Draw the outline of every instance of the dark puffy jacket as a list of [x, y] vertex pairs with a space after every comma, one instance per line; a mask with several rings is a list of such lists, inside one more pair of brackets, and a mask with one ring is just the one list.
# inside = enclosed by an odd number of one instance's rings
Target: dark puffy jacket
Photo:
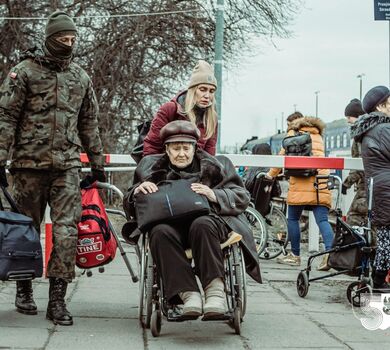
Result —
[[359, 117], [358, 121], [351, 127], [352, 135], [357, 142], [361, 142], [362, 155], [365, 174], [367, 180], [372, 177], [374, 180], [373, 203], [373, 214], [372, 223], [377, 226], [390, 226], [390, 217], [388, 214], [388, 209], [390, 206], [390, 117], [380, 112], [373, 112]]
[[[175, 120], [189, 120], [183, 112], [184, 96], [185, 98], [186, 91], [180, 93], [170, 101], [162, 105], [153, 119], [150, 130], [144, 140], [143, 149], [143, 156], [154, 154], [161, 154], [165, 152], [160, 136], [160, 130], [168, 123]], [[217, 129], [211, 138], [207, 139], [204, 138], [205, 132], [206, 131], [203, 122], [196, 124], [201, 133], [201, 136], [197, 144], [198, 148], [205, 150], [208, 154], [215, 155], [216, 153]]]

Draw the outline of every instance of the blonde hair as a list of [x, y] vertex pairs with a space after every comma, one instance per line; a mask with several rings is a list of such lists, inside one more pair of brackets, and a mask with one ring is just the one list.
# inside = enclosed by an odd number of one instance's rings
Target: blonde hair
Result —
[[[204, 138], [207, 139], [211, 138], [214, 135], [218, 121], [217, 117], [217, 113], [215, 109], [215, 97], [212, 103], [205, 111], [203, 118], [203, 123], [205, 126], [205, 133]], [[184, 112], [188, 117], [190, 122], [196, 125], [196, 116], [194, 110], [196, 103], [196, 91], [198, 86], [193, 86], [187, 90], [187, 92], [184, 104]]]

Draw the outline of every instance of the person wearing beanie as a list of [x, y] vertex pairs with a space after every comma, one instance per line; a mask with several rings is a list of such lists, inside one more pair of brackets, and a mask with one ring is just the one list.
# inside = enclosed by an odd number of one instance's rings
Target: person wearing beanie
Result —
[[217, 82], [212, 68], [210, 64], [203, 60], [199, 60], [195, 66], [186, 89], [169, 101], [161, 106], [152, 121], [150, 129], [143, 142], [143, 155], [159, 154], [164, 152], [163, 142], [160, 137], [160, 130], [168, 123], [175, 120], [187, 120], [197, 126], [201, 134], [196, 146], [215, 156], [216, 150], [218, 119], [215, 107], [215, 92], [217, 88]]
[[[182, 318], [195, 319], [204, 314], [204, 319], [223, 316], [227, 310], [226, 297], [224, 285], [225, 275], [223, 253], [219, 244], [225, 241], [232, 230], [243, 236], [239, 244], [244, 246], [245, 261], [248, 274], [257, 282], [261, 283], [261, 273], [254, 240], [249, 226], [243, 214], [250, 201], [249, 195], [230, 160], [224, 156], [214, 156], [195, 146], [202, 134], [191, 121], [175, 120], [161, 127], [160, 137], [165, 149], [164, 153], [145, 156], [140, 161], [135, 171], [133, 185], [125, 195], [123, 205], [128, 216], [134, 217], [138, 196], [148, 196], [158, 191], [166, 180], [170, 180], [172, 199], [175, 195], [186, 200], [185, 194], [175, 192], [175, 181], [186, 179], [191, 190], [202, 195], [208, 200], [210, 207], [210, 214], [159, 222], [148, 229], [148, 245], [162, 283], [164, 298], [171, 305], [183, 304]], [[192, 251], [192, 261], [187, 258], [185, 252], [189, 247]], [[201, 293], [202, 288], [204, 292], [204, 303]], [[196, 281], [195, 272], [201, 284]]]
[[[10, 159], [10, 172], [13, 176], [13, 191], [15, 202], [24, 214], [32, 218], [35, 227], [39, 233], [46, 206], [50, 205], [53, 228], [53, 246], [46, 272], [49, 282], [49, 300], [46, 315], [54, 324], [73, 325], [72, 316], [66, 308], [65, 297], [68, 283], [75, 277], [75, 268], [77, 237], [77, 227], [81, 214], [80, 181], [79, 173], [81, 168], [80, 155], [81, 150], [87, 153], [92, 171], [87, 178], [88, 182], [105, 181], [103, 151], [98, 126], [98, 106], [91, 80], [85, 71], [72, 61], [74, 45], [77, 33], [77, 29], [70, 15], [60, 11], [56, 11], [48, 17], [45, 32], [45, 40], [41, 48], [33, 48], [23, 53], [20, 63], [13, 67], [0, 87], [0, 186], [8, 187], [5, 166]], [[34, 299], [31, 279], [17, 281], [15, 305], [18, 312], [30, 315], [37, 315], [37, 307]]]
[[359, 116], [365, 114], [365, 111], [363, 110], [361, 101], [359, 99], [353, 98], [345, 108], [344, 114], [347, 119], [349, 124], [353, 124], [357, 119]]
[[[363, 226], [367, 225], [368, 215], [368, 210], [365, 186], [365, 176], [364, 171], [355, 170], [351, 170], [343, 182], [342, 187], [342, 194], [346, 194], [348, 189], [355, 185], [355, 195], [352, 201], [346, 217], [346, 222], [353, 226]], [[355, 98], [350, 101], [346, 107], [344, 113], [350, 125], [353, 125], [361, 115], [365, 114], [360, 100]], [[351, 149], [351, 154], [353, 158], [361, 158], [361, 145], [353, 139]]]
[[376, 86], [368, 91], [363, 99], [363, 108], [366, 113], [358, 118], [351, 128], [351, 135], [355, 141], [361, 143], [361, 156], [363, 160], [364, 171], [366, 179], [373, 179], [372, 208], [372, 218], [371, 223], [375, 228], [377, 249], [374, 261], [373, 284], [374, 292], [381, 293], [390, 293], [390, 285], [385, 281], [387, 274], [390, 269], [390, 217], [388, 213], [390, 206], [390, 98], [390, 92], [388, 88], [384, 86]]
[[71, 17], [70, 17], [65, 13], [60, 11], [56, 11], [50, 15], [47, 21], [45, 32], [45, 40], [44, 49], [47, 55], [50, 56], [58, 61], [64, 61], [64, 64], [67, 64], [67, 61], [71, 59], [73, 51], [74, 45], [76, 39], [77, 29]]

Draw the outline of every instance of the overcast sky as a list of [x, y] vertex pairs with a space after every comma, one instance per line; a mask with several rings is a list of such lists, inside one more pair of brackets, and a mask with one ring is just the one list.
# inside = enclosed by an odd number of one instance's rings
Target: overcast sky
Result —
[[359, 80], [356, 76], [364, 72], [363, 83], [363, 97], [367, 90], [376, 85], [389, 85], [389, 23], [385, 21], [374, 21], [374, 0], [306, 0], [305, 7], [295, 19], [291, 27], [293, 38], [275, 40], [277, 48], [259, 41], [257, 46], [259, 53], [243, 62], [232, 72], [224, 71], [224, 78], [222, 106], [222, 131], [221, 146], [240, 144], [253, 135], [261, 137], [273, 134], [276, 128], [275, 121], [277, 117], [279, 129], [283, 112], [285, 118], [294, 111], [294, 106], [305, 115], [315, 115], [316, 105], [315, 91], [320, 91], [318, 95], [318, 116], [327, 122], [343, 117], [346, 104], [353, 98], [359, 98]]

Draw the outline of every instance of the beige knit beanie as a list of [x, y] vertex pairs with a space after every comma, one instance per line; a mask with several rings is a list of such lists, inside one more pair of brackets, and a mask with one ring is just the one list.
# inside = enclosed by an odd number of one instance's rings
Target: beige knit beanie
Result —
[[214, 73], [213, 69], [210, 64], [203, 60], [199, 60], [195, 67], [194, 67], [190, 81], [188, 87], [188, 89], [192, 87], [196, 86], [200, 84], [207, 84], [214, 85], [217, 89], [217, 81], [214, 75]]

